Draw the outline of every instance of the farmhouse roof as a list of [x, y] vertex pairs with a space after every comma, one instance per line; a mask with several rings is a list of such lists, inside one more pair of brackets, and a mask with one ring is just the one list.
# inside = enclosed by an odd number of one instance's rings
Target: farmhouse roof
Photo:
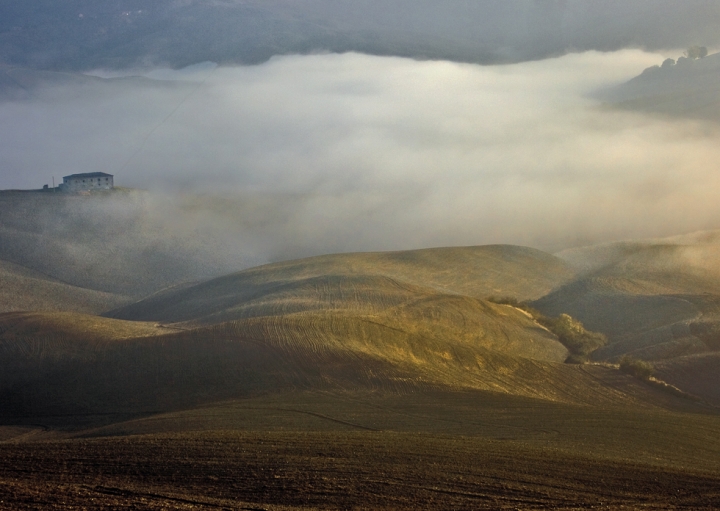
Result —
[[101, 172], [94, 172], [90, 173], [85, 173], [73, 174], [68, 176], [64, 176], [64, 180], [66, 178], [82, 178], [105, 177], [113, 177], [113, 175]]

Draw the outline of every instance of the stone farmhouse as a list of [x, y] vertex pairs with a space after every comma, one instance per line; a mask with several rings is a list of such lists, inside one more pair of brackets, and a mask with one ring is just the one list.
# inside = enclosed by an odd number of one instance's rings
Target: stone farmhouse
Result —
[[114, 185], [113, 180], [113, 175], [101, 172], [74, 174], [63, 177], [63, 183], [59, 185], [61, 190], [69, 192], [99, 190], [108, 190], [113, 189]]

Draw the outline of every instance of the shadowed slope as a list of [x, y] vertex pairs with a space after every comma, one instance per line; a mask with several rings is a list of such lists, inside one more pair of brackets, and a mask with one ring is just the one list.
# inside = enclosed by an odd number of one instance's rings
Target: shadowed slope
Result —
[[[553, 315], [566, 312], [581, 319], [590, 329], [602, 331], [613, 341], [625, 341], [662, 331], [674, 325], [686, 325], [677, 331], [687, 332], [690, 323], [701, 318], [708, 320], [720, 312], [720, 237], [716, 231], [661, 240], [631, 243], [618, 243], [565, 251], [559, 255], [577, 266], [582, 273], [580, 278], [555, 290], [533, 304], [544, 312]], [[604, 350], [613, 350], [611, 345]]]
[[[658, 375], [666, 381], [696, 396], [700, 396], [708, 402], [716, 406], [720, 406], [720, 351], [706, 353], [676, 358], [656, 364]], [[720, 340], [719, 336], [716, 340]]]
[[497, 245], [493, 246], [430, 249], [399, 252], [340, 254], [316, 257], [261, 266], [179, 290], [169, 290], [109, 314], [113, 318], [170, 322], [189, 321], [208, 323], [236, 318], [331, 308], [360, 308], [370, 311], [400, 303], [412, 294], [447, 293], [483, 298], [489, 295], [512, 295], [526, 299], [538, 297], [572, 278], [574, 273], [566, 263], [544, 252], [524, 247]]
[[[438, 295], [387, 309], [384, 313], [371, 314], [346, 310], [306, 312], [244, 319], [188, 330], [165, 330], [146, 324], [64, 314], [7, 314], [0, 317], [0, 395], [5, 416], [30, 416], [46, 414], [111, 413], [174, 409], [272, 391], [299, 389], [369, 390], [396, 393], [426, 389], [473, 389], [537, 398], [555, 402], [620, 405], [624, 403], [677, 406], [682, 400], [665, 395], [612, 368], [573, 366], [561, 363], [568, 351], [522, 312], [511, 307], [491, 304], [465, 297]], [[168, 334], [152, 336], [158, 329]]]
[[212, 199], [192, 198], [187, 200], [139, 191], [116, 188], [112, 191], [94, 192], [88, 196], [64, 193], [0, 191], [0, 259], [17, 264], [78, 287], [139, 298], [178, 283], [199, 280], [229, 273], [247, 263], [237, 240], [231, 235], [220, 236], [221, 226], [214, 230], [197, 227], [192, 220], [223, 225], [231, 215], [211, 215], [201, 208]]
[[0, 260], [0, 313], [5, 312], [28, 310], [43, 311], [66, 311], [95, 314], [117, 307], [128, 302], [129, 298], [119, 295], [81, 288], [59, 281], [48, 276], [13, 263]]
[[625, 355], [656, 362], [666, 361], [658, 365], [662, 378], [688, 392], [712, 400], [717, 394], [699, 378], [688, 378], [697, 363], [698, 374], [707, 374], [707, 364], [720, 347], [720, 232], [710, 231], [664, 239], [619, 243], [569, 250], [558, 254], [579, 268], [580, 279], [562, 286], [532, 304], [548, 315], [567, 313], [580, 319], [588, 328], [606, 333], [611, 343], [594, 352], [591, 357], [596, 360], [616, 360]]

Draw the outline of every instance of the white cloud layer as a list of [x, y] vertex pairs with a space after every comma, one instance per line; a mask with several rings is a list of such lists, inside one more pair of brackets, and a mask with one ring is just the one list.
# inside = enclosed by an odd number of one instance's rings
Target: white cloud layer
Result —
[[[608, 110], [589, 98], [594, 90], [632, 78], [644, 68], [663, 61], [659, 55], [629, 50], [604, 54], [594, 52], [523, 64], [493, 67], [348, 54], [279, 57], [259, 66], [228, 68], [205, 65], [181, 72], [154, 70], [152, 76], [188, 81], [181, 87], [149, 87], [130, 79], [90, 92], [45, 87], [30, 99], [0, 104], [0, 188], [34, 188], [68, 173], [98, 171], [115, 174], [117, 184], [160, 191], [220, 195], [239, 206], [225, 208], [196, 206], [204, 212], [203, 228], [234, 236], [259, 260], [274, 260], [335, 251], [406, 249], [430, 246], [511, 243], [554, 249], [613, 239], [656, 236], [720, 227], [719, 129], [714, 125]], [[183, 216], [166, 204], [153, 210], [176, 221]]]

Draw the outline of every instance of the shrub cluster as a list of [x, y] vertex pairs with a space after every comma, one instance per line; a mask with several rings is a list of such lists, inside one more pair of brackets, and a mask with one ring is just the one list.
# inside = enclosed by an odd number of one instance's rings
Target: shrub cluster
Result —
[[589, 355], [599, 348], [607, 344], [607, 339], [605, 335], [600, 333], [586, 330], [581, 322], [573, 318], [567, 314], [562, 314], [556, 318], [552, 318], [544, 316], [536, 320], [556, 335], [562, 344], [570, 351], [572, 360], [567, 361], [578, 363], [586, 360]]
[[491, 297], [487, 300], [494, 303], [513, 306], [527, 312], [532, 315], [533, 319], [556, 335], [561, 343], [569, 350], [570, 356], [566, 359], [566, 363], [585, 363], [592, 352], [607, 344], [607, 339], [605, 335], [597, 332], [586, 330], [581, 322], [566, 314], [562, 314], [555, 318], [546, 316], [528, 305], [512, 297]]
[[620, 370], [635, 377], [643, 380], [647, 380], [654, 375], [655, 370], [653, 365], [651, 363], [625, 355], [620, 359], [619, 364]]

